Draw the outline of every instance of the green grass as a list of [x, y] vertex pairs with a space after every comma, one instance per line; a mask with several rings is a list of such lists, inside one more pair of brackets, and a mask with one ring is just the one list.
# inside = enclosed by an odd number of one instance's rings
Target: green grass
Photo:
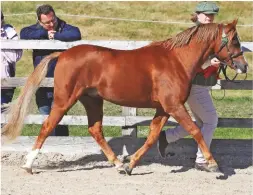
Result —
[[[48, 2], [55, 8], [56, 14], [67, 14], [96, 16], [132, 19], [162, 21], [173, 21], [190, 22], [190, 17], [197, 2], [98, 2], [64, 1], [62, 2]], [[134, 22], [93, 19], [75, 16], [58, 16], [62, 19], [80, 28], [83, 40], [151, 40], [153, 41], [164, 40], [172, 36], [189, 27], [189, 25], [179, 24], [165, 24], [142, 22]], [[226, 90], [226, 95], [224, 99], [220, 100], [214, 100], [223, 96], [223, 90], [217, 90], [213, 92], [214, 101], [219, 117], [224, 117], [231, 118], [235, 117], [242, 118], [252, 118], [252, 91], [242, 90]], [[1, 2], [1, 8], [5, 15], [23, 13], [34, 13], [34, 15], [12, 16], [5, 16], [6, 22], [12, 24], [16, 29], [18, 34], [23, 27], [36, 23], [36, 19], [35, 12], [36, 6], [45, 2], [14, 1], [16, 2]], [[239, 18], [238, 25], [252, 24], [252, 16], [253, 2], [216, 2], [220, 7], [220, 12], [217, 16], [216, 21], [220, 22], [231, 21], [236, 18]], [[215, 138], [238, 139], [252, 139], [252, 129], [235, 129], [217, 128], [215, 134]], [[26, 77], [33, 71], [31, 51], [25, 50], [22, 58], [17, 64], [17, 77]], [[246, 42], [246, 41], [253, 42], [252, 32], [253, 27], [243, 27], [237, 26], [241, 41]], [[104, 113], [108, 116], [115, 116], [121, 114], [121, 107], [107, 102], [104, 103]], [[74, 136], [89, 136], [87, 127], [79, 126], [70, 126], [70, 134]], [[38, 135], [40, 125], [25, 125], [22, 135]], [[118, 127], [104, 127], [105, 136], [121, 136], [121, 129]], [[252, 64], [253, 60], [253, 53], [246, 53], [245, 57], [250, 65], [247, 80], [253, 80], [253, 68]], [[86, 114], [79, 102], [67, 113], [70, 115], [84, 115]], [[138, 109], [138, 115], [147, 116], [153, 116], [155, 111], [150, 109]], [[139, 127], [138, 135], [142, 137], [147, 135], [148, 127]], [[33, 98], [31, 103], [32, 107], [31, 113], [39, 113]], [[228, 75], [232, 78], [234, 74], [233, 70], [228, 69]], [[15, 94], [15, 99], [21, 90], [17, 88]], [[244, 75], [239, 75], [238, 79], [244, 80]]]
[[252, 129], [250, 128], [243, 129], [237, 128], [218, 128], [215, 130], [214, 137], [216, 139], [225, 139], [223, 138], [230, 139], [251, 139], [253, 138]]
[[[69, 126], [70, 131], [70, 135], [73, 136], [90, 136], [89, 132], [88, 131], [88, 127], [86, 126]], [[34, 125], [25, 125], [23, 129], [22, 134], [24, 136], [37, 136], [41, 127], [41, 125], [37, 125], [33, 124]], [[109, 137], [120, 137], [121, 135], [121, 128], [119, 127], [104, 127], [103, 130], [104, 136]]]
[[[252, 129], [250, 128], [246, 128], [242, 129], [238, 128], [216, 128], [214, 134], [214, 139], [252, 139], [253, 137]], [[148, 127], [139, 127], [138, 130], [138, 137], [145, 137], [147, 136], [149, 131]], [[164, 127], [163, 130], [166, 130], [174, 127]], [[192, 139], [192, 136], [188, 136], [184, 138], [188, 138]]]
[[[214, 139], [251, 139], [253, 138], [252, 129], [248, 128], [241, 129], [239, 128], [216, 128], [214, 135]], [[90, 136], [87, 126], [69, 126], [70, 130], [70, 136]], [[27, 136], [37, 136], [41, 127], [41, 125], [25, 125], [25, 127], [23, 130], [22, 135]], [[106, 137], [120, 137], [121, 135], [121, 128], [119, 127], [103, 127], [103, 132]], [[145, 137], [148, 135], [149, 131], [149, 127], [141, 126], [143, 127], [138, 127], [138, 137]], [[192, 138], [191, 136], [187, 136], [186, 138]], [[164, 127], [164, 130], [168, 128], [170, 127]]]
[[[157, 1], [153, 2], [86, 2], [64, 1], [62, 2], [48, 2], [55, 8], [56, 14], [66, 14], [85, 15], [107, 17], [145, 20], [173, 21], [190, 22], [190, 17], [196, 5], [196, 2], [161, 2]], [[166, 24], [135, 22], [118, 21], [95, 19], [91, 19], [82, 17], [68, 16], [59, 16], [63, 19], [70, 23], [77, 25], [81, 30], [84, 39], [120, 39], [124, 40], [128, 39], [139, 40], [161, 40], [166, 39], [172, 35], [175, 34], [189, 26], [190, 25]], [[217, 16], [216, 21], [226, 22], [238, 18], [240, 25], [252, 23], [252, 14], [253, 2], [216, 2], [220, 7], [220, 12]], [[43, 1], [39, 2], [30, 1], [15, 1], [13, 2], [1, 2], [1, 6], [4, 14], [19, 13], [35, 13], [36, 6], [44, 3]], [[31, 15], [6, 17], [6, 20], [15, 26], [18, 31], [25, 26], [35, 23], [36, 18], [35, 14]], [[253, 27], [238, 27], [238, 29], [240, 36], [243, 41], [252, 41], [252, 33]]]

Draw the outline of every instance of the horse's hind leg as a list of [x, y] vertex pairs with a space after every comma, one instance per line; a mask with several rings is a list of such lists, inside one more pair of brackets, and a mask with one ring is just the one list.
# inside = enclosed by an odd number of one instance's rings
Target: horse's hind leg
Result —
[[119, 160], [118, 159], [105, 139], [103, 133], [102, 129], [103, 109], [103, 99], [102, 99], [98, 97], [92, 97], [84, 95], [82, 96], [81, 96], [79, 100], [84, 106], [86, 110], [88, 119], [88, 128], [89, 132], [99, 145], [104, 153], [108, 160], [115, 165], [118, 170], [121, 170], [123, 163]]
[[197, 125], [193, 122], [191, 118], [184, 105], [177, 105], [179, 106], [172, 108], [174, 109], [167, 109], [167, 111], [171, 116], [175, 118], [180, 125], [186, 130], [188, 131], [190, 135], [192, 135], [195, 140], [196, 141], [204, 156], [208, 163], [208, 165], [210, 169], [210, 171], [215, 172], [219, 170], [217, 164], [207, 146], [204, 140], [201, 132]]
[[26, 170], [28, 171], [26, 172], [32, 173], [32, 165], [43, 144], [46, 139], [50, 134], [62, 118], [65, 112], [65, 109], [59, 108], [57, 106], [53, 106], [53, 107], [47, 119], [44, 121], [40, 131], [40, 133], [34, 145], [32, 150], [26, 157], [26, 164], [21, 167]]
[[[77, 87], [72, 90], [74, 91], [69, 92], [66, 90], [55, 90], [54, 99], [54, 103], [50, 113], [47, 119], [44, 121], [39, 134], [31, 152], [26, 156], [26, 164], [21, 167], [27, 171], [27, 172], [32, 173], [32, 165], [41, 148], [47, 137], [51, 134], [53, 130], [57, 125], [65, 114], [77, 100], [81, 95], [84, 89]], [[66, 94], [71, 94], [71, 96], [70, 97]]]
[[127, 174], [130, 175], [131, 175], [132, 170], [136, 165], [142, 156], [147, 152], [149, 148], [151, 148], [153, 144], [157, 141], [159, 135], [164, 125], [167, 121], [169, 117], [169, 115], [164, 112], [163, 109], [158, 109], [157, 108], [156, 113], [150, 125], [150, 131], [148, 136], [147, 139], [142, 147], [131, 156], [129, 165], [125, 164], [124, 163], [124, 168]]

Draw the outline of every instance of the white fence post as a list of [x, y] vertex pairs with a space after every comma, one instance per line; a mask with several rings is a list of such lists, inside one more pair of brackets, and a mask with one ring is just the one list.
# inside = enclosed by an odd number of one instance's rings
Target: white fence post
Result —
[[[137, 137], [137, 126], [126, 126], [122, 127], [122, 136], [128, 135], [129, 136], [133, 137]], [[137, 110], [136, 108], [126, 107], [122, 107], [122, 116], [136, 116]]]

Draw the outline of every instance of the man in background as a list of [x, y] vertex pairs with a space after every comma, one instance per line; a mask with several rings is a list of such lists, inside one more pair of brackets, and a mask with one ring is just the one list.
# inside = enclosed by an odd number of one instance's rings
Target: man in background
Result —
[[[37, 23], [27, 27], [23, 28], [20, 33], [21, 39], [34, 40], [58, 40], [66, 42], [71, 41], [76, 41], [81, 39], [81, 34], [79, 28], [68, 24], [64, 21], [60, 19], [56, 16], [55, 12], [51, 5], [45, 4], [47, 5], [42, 5], [37, 8]], [[53, 88], [42, 87], [37, 90], [36, 95], [36, 103], [38, 107], [40, 113], [47, 115], [50, 113], [53, 102]], [[34, 68], [40, 63], [43, 58], [52, 53], [60, 50], [33, 50], [33, 62]], [[68, 126], [64, 125], [58, 125], [55, 129], [51, 135], [62, 136], [68, 136], [69, 134]], [[50, 61], [50, 63], [47, 75], [46, 77], [54, 77], [54, 71], [57, 60]]]

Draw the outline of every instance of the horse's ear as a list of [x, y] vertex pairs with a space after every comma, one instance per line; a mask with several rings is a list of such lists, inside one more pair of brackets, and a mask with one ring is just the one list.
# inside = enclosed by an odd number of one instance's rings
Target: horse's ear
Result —
[[234, 19], [232, 22], [227, 24], [229, 27], [236, 27], [237, 23], [238, 23], [238, 19]]
[[236, 26], [238, 22], [238, 17], [236, 20], [235, 18], [231, 24], [235, 27]]
[[234, 19], [231, 23], [229, 23], [225, 26], [227, 26], [227, 33], [233, 29], [235, 29], [238, 21], [238, 19]]

